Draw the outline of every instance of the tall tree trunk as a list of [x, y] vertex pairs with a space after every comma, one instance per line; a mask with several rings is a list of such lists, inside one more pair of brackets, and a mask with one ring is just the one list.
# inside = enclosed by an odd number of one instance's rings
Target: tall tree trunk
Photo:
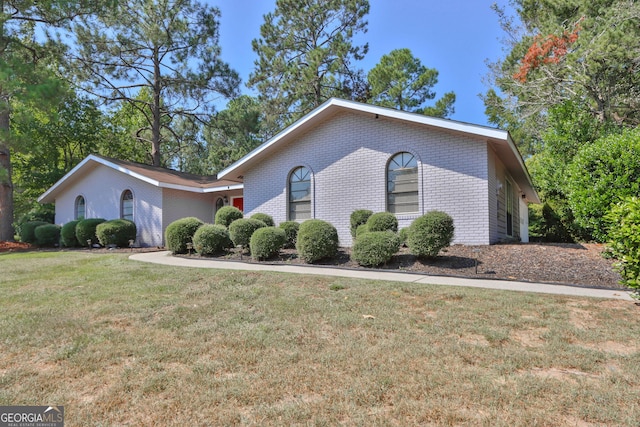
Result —
[[14, 241], [13, 218], [14, 213], [13, 204], [13, 191], [12, 176], [10, 156], [10, 149], [8, 144], [10, 120], [10, 113], [8, 105], [0, 106], [0, 241]]
[[160, 147], [161, 139], [161, 113], [160, 109], [161, 97], [161, 85], [160, 78], [161, 80], [160, 61], [157, 48], [154, 51], [154, 74], [153, 95], [152, 116], [153, 120], [152, 127], [152, 151], [151, 151], [153, 166], [161, 166], [161, 151]]

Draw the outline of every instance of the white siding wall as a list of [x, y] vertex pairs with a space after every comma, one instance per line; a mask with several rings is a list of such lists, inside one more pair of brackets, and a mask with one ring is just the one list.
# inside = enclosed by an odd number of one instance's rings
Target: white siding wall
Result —
[[420, 212], [414, 215], [399, 215], [400, 228], [406, 227], [418, 216], [430, 210], [443, 210], [453, 217], [456, 230], [454, 243], [473, 244], [490, 244], [489, 217], [487, 144], [480, 140], [473, 140], [444, 132], [428, 130], [425, 127], [359, 113], [342, 113], [317, 127], [283, 149], [276, 155], [264, 159], [257, 167], [245, 174], [244, 181], [245, 211], [247, 215], [262, 212], [272, 215], [277, 224], [287, 219], [287, 181], [289, 172], [297, 166], [305, 165], [312, 170], [312, 214], [314, 218], [327, 220], [337, 228], [341, 245], [352, 245], [349, 229], [349, 216], [355, 209], [369, 209], [375, 212], [386, 211], [386, 165], [391, 156], [400, 151], [412, 152], [419, 160], [420, 192]]
[[229, 202], [233, 197], [242, 196], [242, 190], [236, 190], [217, 193], [209, 193], [201, 194], [169, 189], [164, 189], [163, 196], [163, 237], [164, 231], [169, 224], [175, 220], [187, 217], [196, 217], [206, 223], [214, 223], [215, 217], [215, 206], [216, 200], [220, 197], [227, 196]]
[[120, 217], [120, 199], [123, 191], [127, 189], [132, 191], [134, 198], [134, 221], [138, 229], [137, 244], [143, 246], [157, 246], [162, 245], [162, 202], [161, 189], [104, 166], [100, 165], [94, 169], [66, 189], [55, 201], [56, 223], [62, 225], [74, 219], [74, 209], [76, 196], [81, 195], [85, 198], [86, 210], [85, 218], [95, 218], [116, 219]]

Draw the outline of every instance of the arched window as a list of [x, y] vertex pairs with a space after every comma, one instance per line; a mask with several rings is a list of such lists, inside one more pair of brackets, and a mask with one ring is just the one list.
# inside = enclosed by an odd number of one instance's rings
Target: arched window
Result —
[[83, 196], [77, 196], [75, 200], [74, 211], [74, 218], [77, 219], [84, 219], [85, 217], [86, 211], [85, 204], [85, 200]]
[[407, 152], [400, 152], [392, 157], [389, 162], [387, 168], [387, 210], [392, 213], [396, 214], [409, 213], [419, 213], [418, 188], [418, 168], [415, 156]]
[[224, 199], [221, 197], [220, 197], [216, 200], [215, 208], [216, 214], [223, 206], [224, 208]]
[[311, 174], [308, 168], [301, 166], [293, 170], [289, 177], [289, 220], [301, 220], [311, 218]]
[[121, 202], [121, 209], [120, 218], [128, 220], [133, 221], [133, 214], [134, 210], [133, 205], [134, 200], [132, 192], [130, 190], [126, 190], [122, 193]]

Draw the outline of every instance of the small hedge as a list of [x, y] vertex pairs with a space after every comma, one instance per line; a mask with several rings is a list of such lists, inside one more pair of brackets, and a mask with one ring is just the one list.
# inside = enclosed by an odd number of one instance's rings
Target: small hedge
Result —
[[306, 263], [312, 263], [323, 259], [335, 257], [337, 253], [339, 240], [336, 228], [328, 222], [317, 219], [311, 219], [303, 222], [300, 226], [297, 239], [296, 248], [298, 252], [298, 256]]
[[284, 229], [273, 227], [263, 227], [255, 231], [251, 237], [250, 242], [250, 249], [252, 257], [257, 260], [270, 258], [278, 254], [286, 242], [286, 234]]
[[86, 246], [88, 240], [91, 240], [91, 244], [88, 246], [99, 243], [96, 233], [96, 229], [98, 225], [106, 221], [105, 219], [101, 218], [90, 218], [86, 219], [80, 220], [76, 226], [76, 238], [81, 246]]
[[224, 252], [233, 246], [228, 230], [223, 226], [216, 224], [204, 224], [198, 228], [193, 237], [193, 245], [195, 249], [200, 255], [207, 256], [212, 256]]
[[114, 219], [98, 224], [96, 228], [96, 234], [101, 245], [104, 247], [114, 245], [122, 248], [129, 247], [129, 240], [136, 240], [137, 230], [135, 223], [129, 220], [123, 219]]
[[167, 247], [173, 254], [182, 254], [187, 252], [187, 244], [192, 242], [193, 237], [198, 228], [204, 224], [200, 219], [193, 217], [187, 217], [175, 221], [168, 225], [165, 232], [165, 239]]
[[351, 258], [363, 266], [372, 267], [386, 263], [392, 259], [393, 255], [397, 253], [401, 244], [401, 239], [397, 234], [390, 231], [378, 231], [374, 232], [369, 232], [357, 238], [352, 250]]
[[439, 211], [432, 211], [414, 220], [409, 228], [408, 238], [407, 242], [410, 249], [413, 254], [419, 257], [436, 257], [441, 250], [450, 245], [454, 234], [454, 228], [453, 219], [446, 213]]
[[286, 239], [284, 247], [287, 248], [295, 248], [299, 229], [300, 225], [297, 221], [287, 221], [280, 223], [279, 228], [284, 229]]
[[251, 216], [252, 219], [256, 219], [261, 221], [265, 223], [268, 227], [274, 227], [275, 223], [273, 217], [267, 214], [261, 213], [256, 213]]
[[241, 218], [233, 221], [229, 227], [229, 231], [232, 242], [236, 246], [240, 246], [244, 249], [250, 245], [250, 240], [253, 233], [258, 229], [267, 226], [264, 222], [251, 218]]
[[398, 235], [399, 236], [401, 241], [401, 245], [406, 245], [407, 243], [409, 232], [409, 228], [404, 228], [399, 230]]
[[73, 220], [63, 225], [60, 232], [60, 242], [62, 246], [67, 247], [76, 247], [80, 245], [76, 237], [76, 227], [80, 220]]
[[370, 216], [366, 223], [370, 232], [387, 231], [398, 232], [398, 221], [394, 214], [387, 212], [380, 212], [374, 214]]
[[629, 197], [614, 205], [605, 218], [609, 225], [609, 230], [608, 237], [610, 242], [608, 248], [609, 252], [619, 261], [614, 265], [621, 276], [621, 283], [636, 291], [631, 295], [640, 300], [640, 198], [636, 197]]
[[41, 221], [30, 221], [23, 223], [20, 227], [20, 231], [19, 236], [21, 242], [26, 243], [34, 244], [37, 240], [35, 234], [35, 229], [40, 226], [48, 224], [47, 222]]
[[364, 234], [369, 232], [369, 228], [368, 228], [367, 224], [362, 224], [358, 226], [355, 233], [355, 238], [357, 239], [359, 236], [364, 235]]
[[54, 224], [45, 224], [39, 226], [35, 228], [34, 232], [37, 244], [41, 246], [58, 246], [60, 239], [61, 226]]
[[243, 218], [243, 213], [237, 208], [233, 206], [224, 206], [218, 210], [215, 216], [215, 224], [225, 226], [223, 227], [229, 228], [230, 224], [236, 220]]
[[352, 212], [350, 219], [350, 229], [352, 237], [356, 238], [356, 232], [359, 226], [365, 224], [369, 218], [374, 213], [370, 210], [360, 209]]

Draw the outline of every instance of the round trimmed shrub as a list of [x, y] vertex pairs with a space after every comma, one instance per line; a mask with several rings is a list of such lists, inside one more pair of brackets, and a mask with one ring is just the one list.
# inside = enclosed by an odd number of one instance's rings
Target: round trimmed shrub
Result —
[[55, 246], [59, 244], [61, 227], [55, 224], [45, 224], [39, 226], [35, 228], [34, 232], [37, 244], [41, 246]]
[[295, 248], [299, 229], [300, 225], [297, 221], [286, 221], [279, 224], [279, 228], [284, 229], [286, 239], [284, 247], [287, 248]]
[[215, 216], [215, 224], [225, 226], [223, 227], [229, 228], [230, 224], [236, 220], [243, 218], [243, 213], [237, 208], [233, 206], [224, 206], [218, 210]]
[[36, 243], [35, 229], [40, 226], [48, 224], [47, 222], [41, 221], [30, 221], [23, 223], [20, 227], [20, 234], [19, 232], [20, 241], [24, 243], [29, 243], [33, 244]]
[[91, 240], [91, 245], [99, 243], [96, 233], [96, 229], [98, 225], [106, 221], [105, 219], [101, 218], [91, 218], [87, 219], [80, 220], [76, 226], [76, 238], [81, 246], [87, 245], [88, 240]]
[[408, 239], [409, 229], [410, 228], [403, 228], [398, 231], [398, 236], [400, 237], [401, 245], [406, 245]]
[[431, 211], [413, 221], [409, 228], [407, 243], [412, 253], [417, 256], [427, 258], [436, 257], [441, 250], [450, 245], [454, 234], [454, 227], [453, 220], [449, 215], [444, 212], [438, 211]]
[[195, 249], [200, 255], [207, 256], [215, 255], [224, 252], [233, 246], [228, 230], [220, 224], [204, 224], [198, 228], [193, 237], [193, 245]]
[[256, 219], [261, 221], [265, 223], [268, 227], [274, 227], [275, 223], [273, 219], [270, 215], [262, 213], [256, 213], [251, 216], [252, 219]]
[[398, 221], [394, 214], [387, 212], [380, 212], [374, 214], [370, 216], [366, 223], [370, 232], [384, 231], [388, 231], [397, 232], [398, 228]]
[[387, 263], [398, 251], [401, 244], [401, 238], [397, 234], [390, 231], [378, 231], [374, 232], [369, 232], [357, 238], [352, 250], [351, 256], [354, 261], [363, 266], [372, 267]]
[[97, 225], [96, 230], [96, 234], [101, 245], [106, 246], [114, 245], [122, 248], [129, 247], [129, 240], [136, 240], [137, 228], [134, 222], [124, 219], [113, 219]]
[[325, 221], [317, 219], [311, 219], [303, 222], [300, 226], [298, 233], [296, 247], [299, 256], [305, 263], [312, 263], [323, 259], [335, 257], [337, 253], [339, 240], [336, 228], [331, 224]]
[[357, 236], [356, 232], [358, 227], [361, 225], [366, 224], [367, 221], [373, 213], [373, 211], [365, 209], [360, 209], [352, 212], [350, 216], [350, 229], [352, 237], [356, 237]]
[[173, 254], [182, 254], [187, 252], [187, 243], [193, 243], [193, 237], [198, 228], [204, 224], [200, 219], [193, 217], [187, 217], [175, 221], [168, 225], [165, 231], [165, 239], [167, 247]]
[[76, 237], [76, 233], [75, 229], [80, 220], [73, 220], [63, 225], [60, 232], [60, 242], [62, 246], [67, 247], [76, 247], [80, 245]]
[[255, 260], [267, 259], [278, 254], [286, 242], [286, 234], [284, 229], [273, 227], [263, 227], [255, 231], [251, 237], [250, 242], [250, 247], [251, 255]]
[[368, 228], [367, 224], [362, 224], [358, 226], [355, 233], [355, 237], [356, 239], [360, 236], [364, 234], [369, 232], [369, 228]]
[[259, 228], [266, 227], [265, 223], [259, 220], [251, 218], [241, 218], [233, 221], [229, 227], [229, 232], [232, 241], [235, 246], [241, 246], [243, 249], [249, 246], [252, 234]]

